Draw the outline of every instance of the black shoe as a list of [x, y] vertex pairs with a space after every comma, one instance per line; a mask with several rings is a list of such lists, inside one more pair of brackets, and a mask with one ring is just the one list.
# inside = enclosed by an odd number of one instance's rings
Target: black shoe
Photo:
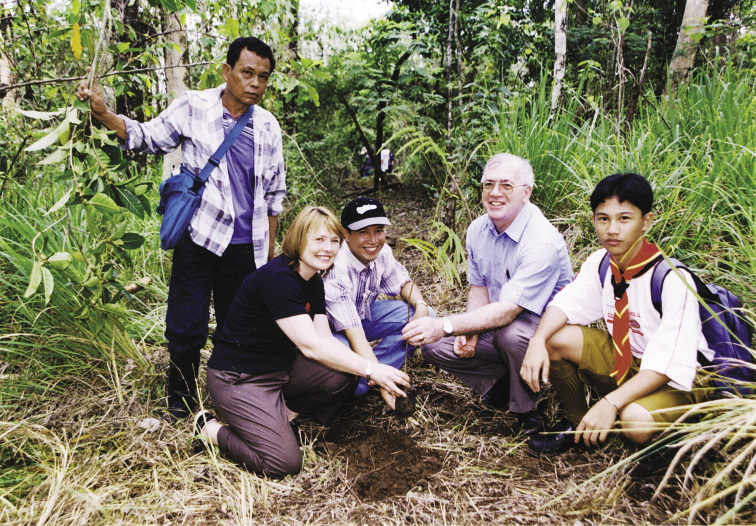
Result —
[[562, 423], [559, 428], [549, 433], [539, 433], [531, 437], [528, 443], [527, 452], [533, 456], [549, 456], [561, 454], [576, 446], [574, 439], [575, 426], [570, 423]]
[[218, 419], [209, 411], [203, 410], [196, 414], [194, 418], [193, 431], [192, 448], [195, 453], [200, 453], [204, 450], [212, 448], [212, 444], [209, 438], [202, 434], [202, 432], [208, 422]]
[[211, 412], [206, 410], [202, 410], [195, 415], [193, 428], [195, 436], [199, 436], [202, 432], [207, 423], [213, 420], [217, 420], [215, 416]]
[[544, 430], [544, 424], [542, 415], [535, 409], [525, 413], [513, 413], [516, 417], [519, 430], [522, 434], [529, 437], [537, 434]]
[[196, 377], [196, 373], [199, 364], [192, 362], [183, 362], [175, 363], [173, 359], [169, 364], [167, 379], [167, 389], [168, 399], [166, 420], [174, 423], [180, 420], [187, 418], [196, 408], [196, 396], [197, 392]]
[[509, 408], [509, 380], [507, 376], [504, 376], [497, 381], [482, 397], [481, 402], [485, 405], [492, 408], [505, 411]]
[[168, 397], [168, 402], [166, 419], [172, 423], [182, 420], [188, 417], [195, 408], [196, 404], [195, 398], [186, 392], [169, 390]]

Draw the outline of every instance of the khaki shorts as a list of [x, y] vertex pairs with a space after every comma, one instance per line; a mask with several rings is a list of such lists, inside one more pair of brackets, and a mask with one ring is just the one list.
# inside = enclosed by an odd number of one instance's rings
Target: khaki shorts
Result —
[[[587, 327], [581, 327], [583, 335], [583, 349], [578, 373], [581, 381], [597, 390], [600, 396], [605, 396], [618, 388], [616, 381], [609, 375], [614, 365], [614, 352], [611, 334], [606, 330]], [[696, 377], [692, 391], [684, 391], [676, 389], [666, 384], [650, 394], [634, 401], [650, 412], [657, 423], [672, 423], [682, 416], [686, 409], [680, 407], [706, 401], [709, 383], [705, 376], [699, 373]], [[634, 356], [627, 378], [631, 378], [640, 371], [640, 360]], [[681, 408], [676, 410], [670, 408]]]

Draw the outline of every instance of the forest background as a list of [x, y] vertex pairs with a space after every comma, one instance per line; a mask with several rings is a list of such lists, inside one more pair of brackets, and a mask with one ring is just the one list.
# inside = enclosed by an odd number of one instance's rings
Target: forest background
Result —
[[[91, 65], [115, 110], [140, 120], [151, 119], [182, 91], [217, 86], [228, 43], [239, 35], [255, 35], [271, 44], [279, 62], [262, 104], [279, 118], [284, 132], [288, 193], [280, 233], [303, 205], [318, 203], [336, 209], [358, 192], [379, 195], [398, 184], [420, 196], [421, 220], [405, 227], [397, 250], [418, 260], [416, 271], [433, 280], [440, 312], [462, 307], [454, 299], [464, 295], [464, 228], [480, 212], [478, 179], [488, 156], [506, 150], [530, 160], [537, 176], [533, 199], [566, 236], [576, 267], [596, 246], [586, 197], [599, 178], [618, 171], [637, 171], [652, 180], [657, 196], [657, 220], [650, 235], [668, 255], [681, 259], [707, 279], [727, 286], [745, 301], [744, 315], [752, 317], [756, 291], [756, 131], [754, 2], [730, 0], [465, 0], [395, 0], [387, 15], [358, 29], [338, 28], [334, 4], [301, 5], [298, 0], [72, 0], [3, 0], [0, 9], [0, 199], [0, 520], [3, 524], [324, 523], [422, 523], [439, 512], [407, 497], [338, 514], [331, 505], [329, 518], [284, 503], [303, 487], [301, 478], [279, 484], [242, 473], [218, 457], [204, 462], [187, 453], [187, 431], [160, 423], [165, 363], [163, 319], [171, 254], [158, 249], [157, 185], [178, 161], [121, 152], [114, 137], [92, 123], [86, 106], [75, 101], [74, 89]], [[693, 410], [701, 418], [671, 433], [679, 455], [664, 479], [653, 482], [656, 507], [641, 513], [637, 499], [618, 515], [617, 472], [638, 459], [620, 453], [620, 468], [589, 471], [557, 489], [559, 494], [585, 496], [566, 503], [539, 496], [524, 523], [551, 512], [566, 521], [652, 521], [754, 522], [756, 415], [753, 397], [723, 399]], [[363, 148], [377, 168], [380, 149], [390, 147], [397, 157], [395, 173], [359, 180]], [[327, 479], [329, 457], [308, 448], [308, 481]], [[447, 522], [476, 523], [484, 512], [463, 513], [461, 503]], [[502, 450], [520, 459], [523, 443]], [[506, 518], [503, 504], [485, 512]], [[450, 479], [436, 484], [460, 493]]]

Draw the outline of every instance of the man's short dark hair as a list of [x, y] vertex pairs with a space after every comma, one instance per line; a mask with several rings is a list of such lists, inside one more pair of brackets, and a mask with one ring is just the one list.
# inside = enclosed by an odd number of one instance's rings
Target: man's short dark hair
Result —
[[644, 215], [651, 212], [653, 204], [653, 189], [647, 180], [641, 175], [634, 173], [618, 173], [606, 177], [599, 182], [592, 193], [590, 199], [590, 204], [594, 214], [598, 206], [608, 199], [615, 197], [621, 202], [628, 202], [639, 208]]
[[267, 58], [270, 63], [270, 73], [272, 73], [275, 67], [275, 59], [271, 48], [266, 43], [255, 37], [239, 37], [230, 44], [227, 54], [226, 63], [233, 68], [238, 60], [242, 50], [245, 49], [256, 54], [262, 58]]

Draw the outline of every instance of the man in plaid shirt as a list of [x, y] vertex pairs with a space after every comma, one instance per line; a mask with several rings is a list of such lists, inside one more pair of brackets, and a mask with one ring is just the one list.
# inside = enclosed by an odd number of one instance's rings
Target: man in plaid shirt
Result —
[[[405, 267], [394, 258], [391, 248], [385, 244], [385, 226], [390, 225], [383, 206], [377, 199], [360, 197], [348, 203], [342, 212], [341, 223], [347, 231], [346, 239], [336, 258], [333, 268], [324, 280], [326, 297], [326, 310], [334, 335], [355, 352], [366, 359], [400, 368], [405, 364], [405, 354], [409, 356], [415, 351], [413, 346], [408, 347], [402, 339], [401, 329], [412, 319], [428, 316], [430, 311], [419, 290], [410, 277]], [[354, 395], [361, 396], [368, 391], [369, 383], [362, 377]], [[381, 393], [390, 408], [395, 409], [395, 397], [382, 388]], [[380, 294], [399, 296], [401, 300], [376, 300]], [[369, 341], [381, 340], [373, 350]]]
[[[193, 216], [188, 230], [175, 249], [169, 289], [166, 329], [170, 359], [168, 379], [168, 412], [173, 419], [185, 418], [196, 403], [196, 383], [201, 351], [207, 340], [211, 292], [216, 320], [216, 334], [220, 333], [230, 304], [245, 277], [273, 256], [277, 223], [286, 189], [280, 125], [271, 113], [256, 105], [252, 117], [207, 181], [200, 206]], [[269, 45], [253, 37], [238, 38], [230, 45], [222, 71], [226, 83], [216, 88], [202, 91], [190, 91], [178, 98], [154, 120], [141, 123], [109, 111], [98, 88], [81, 83], [77, 94], [80, 100], [89, 100], [92, 116], [116, 133], [124, 149], [164, 154], [181, 146], [183, 167], [198, 174], [209, 158], [218, 148], [239, 117], [261, 100], [275, 65], [275, 59]]]

